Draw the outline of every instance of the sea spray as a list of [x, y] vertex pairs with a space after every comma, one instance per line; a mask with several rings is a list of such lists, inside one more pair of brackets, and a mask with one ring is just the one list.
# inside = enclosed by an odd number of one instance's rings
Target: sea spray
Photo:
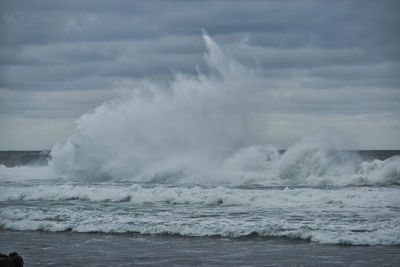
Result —
[[270, 96], [276, 95], [274, 90], [264, 88], [266, 81], [250, 69], [245, 67], [227, 55], [205, 32], [203, 38], [207, 48], [204, 58], [210, 71], [207, 76], [200, 72], [195, 76], [176, 73], [173, 81], [166, 87], [151, 83], [145, 83], [140, 87], [135, 87], [128, 96], [105, 103], [91, 112], [84, 114], [77, 122], [75, 132], [71, 138], [64, 143], [59, 143], [52, 149], [50, 167], [59, 177], [81, 181], [142, 181], [164, 183], [227, 184], [302, 185], [381, 185], [400, 184], [400, 160], [398, 156], [387, 160], [365, 161], [354, 152], [339, 151], [336, 140], [328, 135], [321, 134], [306, 136], [283, 153], [275, 147], [268, 144], [262, 134], [259, 119], [255, 119], [258, 110], [268, 103], [257, 100], [259, 92], [270, 92]]
[[195, 176], [200, 177], [215, 172], [222, 163], [234, 153], [242, 148], [259, 143], [257, 129], [250, 117], [254, 110], [250, 102], [258, 88], [248, 81], [256, 77], [237, 62], [226, 56], [220, 48], [208, 35], [204, 34], [203, 38], [208, 48], [204, 58], [210, 68], [216, 71], [206, 76], [200, 73], [196, 77], [179, 74], [176, 75], [169, 88], [161, 88], [150, 84], [143, 95], [143, 89], [134, 90], [126, 99], [109, 102], [82, 116], [78, 121], [74, 135], [65, 143], [56, 145], [51, 152], [52, 160], [51, 165], [59, 174], [89, 180], [129, 179], [144, 180], [156, 177], [174, 177], [182, 175], [189, 177]]
[[[394, 156], [386, 160], [366, 159], [353, 152], [343, 151], [332, 136], [324, 134], [306, 136], [285, 151], [281, 151], [267, 141], [263, 131], [268, 125], [258, 112], [266, 106], [273, 105], [277, 95], [290, 92], [290, 89], [275, 89], [267, 88], [267, 81], [254, 70], [245, 67], [227, 55], [206, 33], [202, 35], [207, 48], [204, 58], [210, 70], [207, 75], [198, 72], [195, 76], [176, 73], [175, 78], [168, 86], [147, 82], [133, 88], [131, 93], [124, 97], [107, 102], [80, 117], [76, 124], [75, 133], [65, 142], [59, 143], [52, 148], [49, 166], [16, 166], [12, 169], [0, 164], [0, 179], [4, 181], [20, 181], [36, 179], [64, 179], [79, 182], [120, 181], [193, 184], [255, 184], [271, 186], [301, 185], [305, 186], [328, 185], [342, 186], [353, 185], [392, 185], [400, 184], [400, 156]], [[261, 91], [264, 97], [259, 97]], [[279, 100], [280, 105], [285, 103]]]

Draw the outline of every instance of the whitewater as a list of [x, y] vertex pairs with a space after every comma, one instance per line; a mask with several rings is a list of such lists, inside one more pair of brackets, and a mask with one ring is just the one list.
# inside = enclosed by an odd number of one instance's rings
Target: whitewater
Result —
[[[259, 98], [266, 80], [256, 71], [245, 67], [226, 53], [206, 34], [202, 35], [208, 51], [204, 55], [210, 73], [204, 74], [199, 70], [197, 75], [175, 74], [175, 78], [166, 87], [145, 80], [127, 95], [112, 100], [81, 116], [77, 122], [75, 132], [70, 138], [55, 145], [47, 156], [40, 154], [30, 162], [0, 165], [0, 230], [24, 231], [126, 233], [199, 237], [223, 237], [236, 238], [245, 237], [282, 238], [290, 240], [304, 240], [327, 244], [400, 246], [400, 151], [392, 151], [383, 158], [373, 151], [367, 156], [360, 152], [341, 150], [336, 138], [320, 133], [308, 135], [286, 150], [281, 150], [264, 139], [261, 131], [259, 110], [265, 105]], [[273, 98], [277, 91], [272, 89], [267, 93]]]

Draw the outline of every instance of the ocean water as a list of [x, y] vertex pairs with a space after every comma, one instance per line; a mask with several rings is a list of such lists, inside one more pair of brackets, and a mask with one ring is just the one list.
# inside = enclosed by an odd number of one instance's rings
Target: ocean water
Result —
[[[304, 240], [325, 244], [368, 245], [400, 246], [400, 151], [371, 151], [362, 153], [343, 151], [301, 151], [295, 161], [290, 149], [285, 152], [277, 152], [265, 162], [265, 167], [257, 178], [254, 173], [230, 183], [224, 182], [218, 183], [207, 180], [200, 182], [173, 177], [154, 177], [153, 181], [136, 181], [128, 180], [95, 182], [91, 180], [77, 181], [57, 176], [45, 160], [38, 166], [38, 157], [44, 158], [41, 152], [31, 159], [35, 166], [17, 164], [20, 158], [25, 158], [34, 152], [13, 152], [14, 162], [13, 167], [0, 166], [0, 229], [25, 231], [126, 233], [161, 235], [176, 235], [186, 237], [227, 237], [231, 238], [250, 237], [281, 238], [292, 240]], [[324, 154], [325, 171], [316, 168], [315, 158], [319, 159]], [[353, 170], [348, 167], [350, 157], [357, 159], [358, 164]], [[331, 168], [332, 163], [339, 170], [346, 169], [345, 173]], [[374, 159], [374, 155], [378, 158], [385, 154], [386, 159]], [[1, 152], [2, 158], [11, 152]], [[283, 162], [290, 157], [291, 162]]]
[[[59, 233], [60, 238], [70, 238], [66, 233], [103, 233], [102, 241], [109, 235], [152, 237], [173, 240], [170, 245], [180, 247], [176, 237], [194, 240], [220, 240], [218, 244], [244, 245], [239, 240], [250, 240], [253, 247], [273, 239], [283, 240], [286, 247], [299, 241], [311, 244], [387, 247], [387, 251], [397, 251], [400, 244], [400, 151], [358, 151], [340, 150], [341, 144], [335, 136], [318, 133], [306, 136], [285, 150], [281, 150], [269, 142], [260, 126], [263, 116], [260, 112], [265, 105], [272, 104], [281, 92], [263, 90], [266, 80], [231, 58], [208, 35], [203, 35], [207, 50], [204, 58], [211, 71], [206, 75], [199, 72], [195, 77], [179, 74], [166, 87], [150, 82], [139, 83], [128, 95], [108, 102], [81, 116], [71, 137], [56, 144], [50, 151], [0, 152], [0, 234], [19, 240], [22, 232], [28, 240], [35, 236], [43, 241], [41, 233]], [[270, 95], [270, 103], [260, 102], [260, 92]], [[9, 237], [8, 242], [0, 243], [0, 248], [5, 248], [14, 239]], [[55, 235], [47, 235], [52, 241]]]

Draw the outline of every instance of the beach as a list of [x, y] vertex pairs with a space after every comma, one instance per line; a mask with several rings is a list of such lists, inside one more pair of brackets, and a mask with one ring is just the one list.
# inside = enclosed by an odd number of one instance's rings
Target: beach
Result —
[[256, 237], [236, 238], [204, 237], [188, 237], [161, 235], [116, 234], [57, 232], [21, 231], [0, 231], [0, 252], [6, 252], [17, 251], [23, 258], [26, 266], [131, 266], [136, 265], [159, 266], [264, 266], [396, 266], [400, 260], [400, 246], [359, 246], [327, 245], [304, 241], [299, 241], [280, 239], [269, 239]]

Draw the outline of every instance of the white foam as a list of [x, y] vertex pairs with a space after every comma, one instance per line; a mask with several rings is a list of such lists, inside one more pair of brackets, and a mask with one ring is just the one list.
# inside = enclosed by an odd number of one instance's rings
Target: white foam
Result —
[[[315, 242], [337, 244], [378, 245], [400, 245], [400, 230], [398, 222], [398, 212], [400, 208], [398, 199], [399, 187], [350, 187], [335, 189], [301, 188], [273, 188], [267, 189], [259, 188], [251, 189], [219, 187], [206, 188], [197, 186], [162, 186], [148, 187], [135, 184], [100, 184], [94, 185], [74, 184], [18, 186], [9, 184], [1, 187], [0, 202], [10, 203], [0, 211], [0, 229], [29, 230], [92, 232], [119, 233], [135, 232], [145, 234], [177, 234], [187, 236], [211, 236], [215, 235], [237, 237], [255, 234], [270, 237], [282, 237], [311, 240]], [[13, 201], [17, 201], [20, 205], [12, 205]]]
[[[210, 188], [205, 188], [198, 186], [192, 186], [188, 187], [178, 186], [174, 187], [166, 186], [144, 187], [140, 185], [118, 184], [113, 185], [107, 184], [86, 185], [72, 184], [57, 184], [55, 185], [47, 184], [27, 186], [11, 185], [0, 186], [1, 193], [0, 201], [14, 201], [18, 200], [31, 201], [54, 201], [75, 200], [91, 202], [129, 202], [137, 204], [152, 203], [191, 204], [233, 206], [231, 205], [270, 208], [285, 205], [289, 207], [292, 205], [298, 206], [302, 205], [309, 206], [315, 206], [315, 203], [346, 205], [367, 205], [370, 197], [375, 200], [381, 197], [380, 204], [385, 203], [389, 206], [397, 206], [396, 195], [399, 189], [383, 188], [374, 188], [373, 190], [367, 187], [355, 188], [344, 188], [340, 190], [336, 190], [305, 188], [286, 189], [282, 190], [280, 188], [264, 190], [254, 189], [240, 189], [223, 187], [219, 186]], [[386, 195], [381, 194], [384, 191]]]
[[13, 182], [20, 182], [32, 180], [45, 180], [54, 179], [56, 176], [52, 168], [47, 167], [49, 166], [23, 166], [11, 167], [7, 167], [3, 165], [0, 165], [0, 182], [6, 181]]

